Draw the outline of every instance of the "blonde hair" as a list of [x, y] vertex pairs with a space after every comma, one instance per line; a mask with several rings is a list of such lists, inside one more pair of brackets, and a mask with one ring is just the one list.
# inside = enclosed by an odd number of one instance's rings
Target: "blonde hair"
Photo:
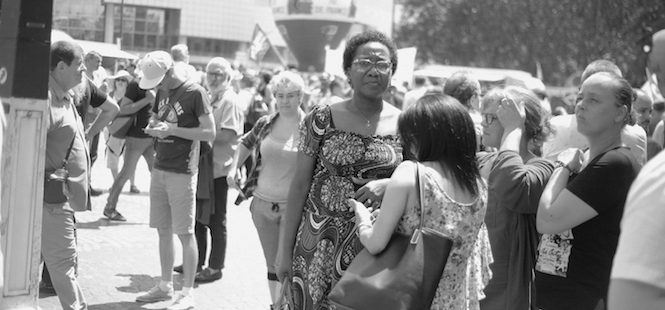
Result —
[[305, 85], [304, 81], [301, 76], [293, 72], [289, 71], [282, 71], [271, 79], [270, 85], [273, 92], [277, 92], [279, 90], [284, 90], [289, 89], [296, 88], [300, 91], [304, 90]]

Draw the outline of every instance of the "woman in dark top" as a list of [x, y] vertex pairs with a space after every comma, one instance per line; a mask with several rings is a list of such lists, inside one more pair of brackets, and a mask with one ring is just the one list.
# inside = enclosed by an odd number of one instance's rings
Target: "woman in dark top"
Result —
[[154, 102], [154, 95], [152, 90], [147, 91], [139, 88], [137, 78], [129, 83], [124, 98], [118, 102], [121, 107], [119, 115], [127, 115], [136, 114], [136, 119], [127, 132], [125, 139], [125, 152], [123, 165], [110, 190], [106, 205], [103, 212], [104, 216], [111, 220], [118, 221], [126, 221], [126, 218], [116, 210], [116, 206], [123, 187], [131, 175], [133, 175], [139, 160], [143, 156], [146, 161], [149, 170], [151, 171], [155, 156], [155, 152], [153, 144], [153, 138], [146, 134], [143, 130], [147, 125], [152, 114], [151, 109]]
[[578, 95], [578, 102], [576, 108], [577, 130], [588, 139], [590, 147], [586, 155], [579, 150], [569, 150], [559, 155], [562, 167], [555, 170], [540, 200], [537, 216], [537, 227], [542, 236], [536, 270], [537, 305], [543, 310], [560, 309], [570, 310], [583, 309], [604, 309], [613, 257], [616, 250], [624, 204], [631, 184], [639, 169], [638, 163], [628, 148], [623, 145], [620, 134], [623, 127], [633, 121], [630, 112], [635, 93], [626, 80], [616, 74], [601, 72], [593, 75], [585, 80]]
[[554, 168], [553, 164], [547, 160], [536, 156], [531, 151], [535, 146], [539, 146], [547, 137], [550, 131], [549, 122], [535, 95], [526, 89], [518, 87], [510, 87], [503, 89], [493, 89], [482, 100], [483, 145], [499, 149], [497, 152], [479, 154], [481, 174], [488, 182], [488, 205], [485, 220], [487, 226], [494, 261], [490, 266], [492, 273], [492, 278], [484, 290], [486, 297], [480, 304], [482, 310], [528, 310], [532, 301], [531, 288], [533, 281], [532, 277], [538, 241], [538, 236], [535, 225], [535, 214], [541, 194]]

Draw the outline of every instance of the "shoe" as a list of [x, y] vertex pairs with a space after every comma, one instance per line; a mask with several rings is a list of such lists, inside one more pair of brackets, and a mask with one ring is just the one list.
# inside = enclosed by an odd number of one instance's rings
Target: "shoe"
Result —
[[40, 292], [46, 293], [49, 294], [56, 294], [54, 287], [53, 287], [52, 283], [48, 283], [43, 281], [41, 281], [39, 285], [39, 288]]
[[130, 193], [139, 194], [141, 192], [135, 185], [131, 185], [130, 188]]
[[195, 277], [195, 282], [198, 283], [205, 283], [212, 282], [218, 280], [222, 278], [222, 271], [220, 270], [214, 273], [213, 274], [210, 268], [206, 268], [206, 269], [202, 271], [197, 273]]
[[174, 292], [172, 286], [168, 291], [164, 291], [157, 285], [149, 290], [146, 294], [138, 296], [136, 299], [137, 302], [154, 302], [170, 300], [172, 299]]
[[[176, 265], [173, 269], [174, 272], [180, 273], [182, 274], [184, 272], [182, 264], [177, 266]], [[201, 272], [202, 270], [202, 266], [197, 266], [197, 273]]]
[[90, 186], [89, 191], [90, 195], [94, 197], [102, 195], [103, 191], [98, 189], [95, 189], [91, 187]]
[[165, 309], [170, 310], [193, 310], [195, 305], [194, 299], [192, 295], [184, 295], [180, 293], [179, 293], [174, 303], [170, 306]]
[[128, 220], [123, 216], [123, 215], [116, 211], [111, 211], [105, 208], [104, 212], [103, 210], [103, 215], [106, 216], [109, 220], [114, 221], [120, 221], [124, 222]]

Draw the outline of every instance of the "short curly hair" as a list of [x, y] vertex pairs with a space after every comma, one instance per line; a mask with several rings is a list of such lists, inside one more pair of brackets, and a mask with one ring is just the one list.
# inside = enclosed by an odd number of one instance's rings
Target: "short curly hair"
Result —
[[397, 51], [397, 47], [393, 40], [381, 32], [374, 30], [368, 30], [352, 37], [347, 41], [343, 56], [343, 71], [347, 72], [350, 68], [354, 59], [357, 49], [362, 45], [371, 42], [378, 42], [384, 45], [388, 48], [390, 55], [390, 60], [392, 64], [392, 73], [396, 71], [398, 62]]
[[549, 121], [549, 115], [542, 109], [539, 98], [531, 91], [522, 87], [514, 86], [509, 86], [505, 88], [495, 88], [491, 90], [483, 97], [481, 106], [485, 107], [489, 102], [500, 101], [505, 98], [511, 98], [517, 103], [523, 102], [525, 107], [526, 117], [524, 126], [525, 130], [524, 134], [527, 139], [532, 140], [535, 144], [540, 145], [553, 133], [553, 129]]
[[479, 96], [481, 92], [481, 87], [479, 82], [470, 72], [464, 71], [457, 71], [449, 78], [445, 82], [443, 89], [444, 93], [455, 98], [468, 109], [471, 107], [470, 99], [477, 94]]

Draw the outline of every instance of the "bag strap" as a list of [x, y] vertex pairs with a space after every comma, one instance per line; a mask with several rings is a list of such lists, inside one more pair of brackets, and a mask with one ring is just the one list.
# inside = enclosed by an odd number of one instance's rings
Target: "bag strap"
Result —
[[424, 215], [425, 211], [424, 204], [425, 199], [424, 198], [424, 190], [422, 189], [422, 185], [420, 169], [419, 166], [421, 164], [416, 161], [414, 161], [416, 181], [416, 190], [418, 194], [418, 204], [420, 205], [421, 213], [420, 217], [420, 221], [418, 229], [414, 231], [410, 241], [411, 244], [417, 244], [420, 238], [424, 223]]
[[[78, 133], [78, 128], [76, 128], [72, 140], [65, 156], [62, 163], [62, 168], [65, 168], [68, 162], [68, 159], [71, 153], [72, 148], [75, 141], [76, 137]], [[75, 118], [77, 121], [78, 123], [78, 116], [75, 108], [73, 109], [72, 109], [75, 116]]]
[[[180, 86], [179, 87], [176, 93], [171, 98], [171, 99], [168, 104], [173, 108], [173, 102], [177, 102], [184, 93], [187, 88], [192, 84], [188, 81], [186, 81]], [[160, 119], [158, 120], [163, 121], [167, 118], [168, 114], [169, 113], [164, 113]]]

